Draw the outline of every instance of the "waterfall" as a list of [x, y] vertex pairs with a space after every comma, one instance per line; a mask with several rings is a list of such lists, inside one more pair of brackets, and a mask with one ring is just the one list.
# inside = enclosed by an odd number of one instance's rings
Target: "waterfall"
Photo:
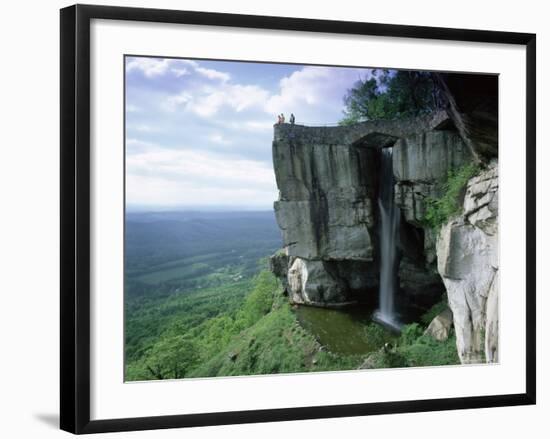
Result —
[[398, 322], [395, 310], [395, 296], [397, 285], [397, 270], [398, 266], [397, 253], [400, 213], [394, 201], [394, 183], [392, 157], [392, 148], [383, 148], [381, 152], [380, 185], [378, 203], [380, 215], [379, 229], [380, 233], [380, 275], [379, 298], [379, 309], [374, 318], [382, 323], [398, 329], [401, 325]]

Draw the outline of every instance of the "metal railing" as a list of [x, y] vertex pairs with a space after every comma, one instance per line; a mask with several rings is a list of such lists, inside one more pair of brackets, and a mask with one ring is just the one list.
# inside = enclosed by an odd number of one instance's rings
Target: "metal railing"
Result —
[[[300, 122], [295, 122], [294, 125], [309, 127], [329, 127], [342, 126], [338, 123], [313, 123], [298, 121]], [[285, 121], [283, 125], [291, 125], [290, 123]], [[276, 122], [274, 125], [278, 125]]]

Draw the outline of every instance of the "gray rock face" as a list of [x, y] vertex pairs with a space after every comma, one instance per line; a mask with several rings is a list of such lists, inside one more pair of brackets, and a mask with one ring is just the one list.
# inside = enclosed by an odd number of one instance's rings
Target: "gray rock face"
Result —
[[453, 131], [432, 131], [412, 135], [399, 140], [394, 147], [393, 160], [393, 167], [396, 180], [401, 181], [424, 182], [430, 183], [446, 176], [447, 172], [471, 160], [471, 155], [459, 135]]
[[498, 222], [498, 164], [492, 163], [488, 169], [468, 182], [464, 203], [464, 211], [462, 215], [451, 220], [443, 226], [437, 240], [438, 269], [446, 288], [455, 326], [458, 353], [462, 363], [493, 362], [498, 361]]
[[374, 150], [362, 149], [349, 145], [320, 145], [304, 143], [308, 140], [300, 138], [289, 141], [273, 141], [273, 155], [277, 182], [280, 192], [280, 198], [275, 204], [276, 217], [283, 234], [283, 241], [288, 250], [288, 255], [313, 260], [372, 260], [373, 254], [372, 236], [369, 230], [374, 224], [372, 198], [374, 194], [373, 181], [375, 161]]
[[441, 195], [441, 188], [438, 183], [447, 176], [448, 172], [472, 161], [473, 156], [461, 138], [459, 134], [453, 131], [432, 131], [428, 132], [412, 135], [397, 141], [393, 150], [393, 164], [396, 181], [396, 202], [401, 209], [407, 221], [420, 227], [426, 212], [425, 198], [429, 197], [436, 198]]

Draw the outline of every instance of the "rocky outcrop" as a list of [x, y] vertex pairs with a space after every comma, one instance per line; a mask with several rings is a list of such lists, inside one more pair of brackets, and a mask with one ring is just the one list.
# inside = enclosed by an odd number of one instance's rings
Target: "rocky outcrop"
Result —
[[451, 73], [434, 74], [440, 85], [447, 105], [447, 111], [455, 126], [466, 144], [477, 160], [486, 162], [498, 156], [498, 75], [470, 75]]
[[324, 262], [316, 260], [310, 261], [300, 258], [295, 258], [288, 272], [288, 292], [293, 303], [320, 306], [342, 305], [346, 303], [347, 297], [347, 289], [343, 280], [335, 275], [330, 268], [326, 266]]
[[376, 163], [375, 150], [366, 148], [358, 148], [349, 143], [318, 143], [322, 138], [314, 132], [308, 135], [303, 127], [283, 126], [276, 128], [276, 135], [273, 144], [273, 158], [277, 184], [280, 192], [279, 200], [275, 202], [275, 212], [278, 223], [283, 233], [283, 241], [289, 256], [298, 257], [309, 260], [361, 260], [370, 261], [373, 257], [373, 241], [370, 229], [374, 226], [374, 215], [372, 203], [375, 189]]
[[463, 204], [464, 212], [443, 226], [437, 240], [437, 249], [438, 269], [446, 288], [450, 307], [453, 313], [453, 318], [457, 341], [457, 350], [462, 363], [498, 362], [498, 221], [498, 165], [493, 161], [488, 168], [468, 182]]
[[[274, 262], [293, 302], [320, 305], [348, 303], [366, 291], [376, 290], [378, 285], [377, 232], [377, 201], [379, 181], [380, 149], [401, 141], [404, 156], [415, 148], [408, 146], [417, 139], [428, 139], [416, 142], [424, 146], [426, 156], [435, 150], [438, 141], [452, 138], [446, 134], [431, 133], [433, 129], [443, 124], [449, 118], [444, 112], [405, 120], [384, 120], [364, 122], [349, 126], [325, 127], [309, 127], [284, 124], [275, 126], [273, 146], [273, 163], [280, 196], [274, 205], [277, 222], [281, 228], [286, 259]], [[412, 171], [408, 164], [416, 166], [417, 162], [411, 163], [402, 155], [400, 172], [409, 178]], [[420, 274], [412, 281], [420, 291], [427, 285]], [[417, 160], [411, 151], [411, 160]]]

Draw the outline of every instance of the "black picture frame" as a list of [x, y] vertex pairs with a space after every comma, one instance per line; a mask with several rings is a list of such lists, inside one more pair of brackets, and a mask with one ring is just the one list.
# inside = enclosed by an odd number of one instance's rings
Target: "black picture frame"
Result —
[[[341, 417], [536, 404], [536, 315], [535, 310], [536, 280], [536, 184], [536, 38], [535, 34], [368, 23], [185, 11], [82, 5], [75, 5], [60, 10], [60, 68], [61, 194], [61, 273], [60, 299], [61, 315], [60, 425], [62, 429], [76, 434], [276, 421], [299, 420], [330, 417]], [[90, 133], [90, 23], [91, 19], [120, 20], [299, 31], [456, 41], [512, 44], [526, 46], [526, 154], [527, 158], [526, 229], [526, 362], [526, 392], [517, 394], [322, 406], [214, 413], [188, 414], [120, 419], [90, 420]]]

